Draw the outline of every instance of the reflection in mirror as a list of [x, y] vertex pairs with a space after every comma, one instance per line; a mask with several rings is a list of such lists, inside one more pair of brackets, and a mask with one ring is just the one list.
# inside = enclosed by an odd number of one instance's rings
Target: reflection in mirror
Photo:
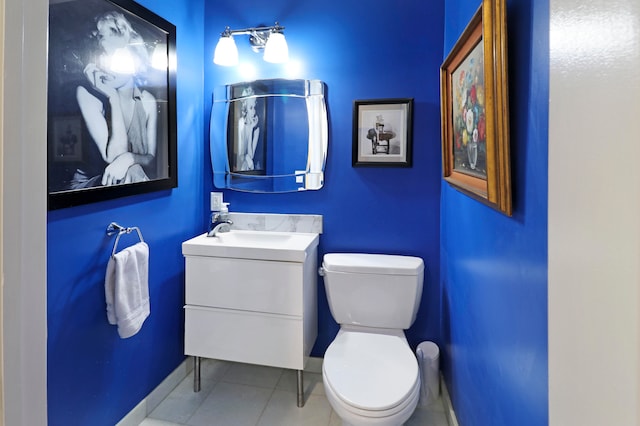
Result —
[[210, 150], [215, 187], [251, 192], [291, 192], [320, 189], [323, 184], [328, 142], [328, 125], [323, 82], [318, 80], [269, 79], [228, 85], [215, 91], [210, 124]]

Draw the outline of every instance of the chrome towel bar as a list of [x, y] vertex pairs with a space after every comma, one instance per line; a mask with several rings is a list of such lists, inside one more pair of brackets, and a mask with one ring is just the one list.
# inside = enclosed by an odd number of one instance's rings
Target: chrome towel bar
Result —
[[112, 252], [112, 256], [114, 256], [117, 250], [117, 246], [121, 235], [125, 234], [129, 234], [134, 231], [136, 231], [138, 235], [140, 242], [144, 242], [142, 234], [138, 227], [124, 227], [112, 221], [108, 226], [106, 230], [107, 235], [111, 236], [117, 233], [117, 235]]

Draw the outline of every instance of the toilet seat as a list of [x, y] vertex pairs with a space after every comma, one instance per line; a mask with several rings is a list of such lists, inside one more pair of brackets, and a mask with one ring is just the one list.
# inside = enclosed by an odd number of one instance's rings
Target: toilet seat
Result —
[[368, 410], [356, 408], [345, 403], [331, 386], [323, 375], [326, 396], [330, 404], [334, 410], [343, 421], [344, 425], [358, 425], [363, 424], [381, 426], [396, 426], [405, 422], [413, 413], [417, 405], [420, 395], [420, 385], [419, 380], [407, 399], [396, 406], [388, 410]]
[[339, 334], [326, 351], [323, 364], [323, 377], [333, 396], [337, 398], [346, 410], [358, 415], [368, 417], [388, 417], [405, 409], [408, 404], [412, 404], [415, 396], [419, 394], [419, 371], [417, 361], [404, 336], [341, 330]]

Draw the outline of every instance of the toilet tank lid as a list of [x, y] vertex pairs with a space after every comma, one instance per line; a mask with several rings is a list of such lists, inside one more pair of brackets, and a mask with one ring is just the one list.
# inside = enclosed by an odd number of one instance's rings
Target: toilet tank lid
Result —
[[418, 257], [399, 255], [377, 254], [351, 253], [329, 253], [324, 255], [323, 260], [323, 267], [325, 271], [336, 272], [355, 273], [385, 275], [418, 275], [423, 273], [424, 267], [424, 263], [422, 259]]

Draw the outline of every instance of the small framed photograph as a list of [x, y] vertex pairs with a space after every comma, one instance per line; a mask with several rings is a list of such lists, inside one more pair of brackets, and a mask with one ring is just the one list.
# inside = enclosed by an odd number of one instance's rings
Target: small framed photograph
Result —
[[412, 167], [412, 132], [413, 98], [396, 98], [393, 99], [355, 100], [353, 110], [353, 132], [352, 167]]
[[81, 161], [82, 156], [82, 131], [81, 118], [74, 116], [68, 117], [53, 117], [52, 120], [53, 133], [52, 137], [53, 141], [53, 160], [59, 162]]
[[452, 187], [509, 216], [512, 212], [509, 148], [509, 127], [506, 9], [505, 0], [483, 0], [482, 4], [441, 66], [441, 96], [443, 177]]
[[176, 70], [176, 29], [174, 25], [132, 0], [49, 0], [48, 83], [48, 209], [52, 210], [177, 187]]

